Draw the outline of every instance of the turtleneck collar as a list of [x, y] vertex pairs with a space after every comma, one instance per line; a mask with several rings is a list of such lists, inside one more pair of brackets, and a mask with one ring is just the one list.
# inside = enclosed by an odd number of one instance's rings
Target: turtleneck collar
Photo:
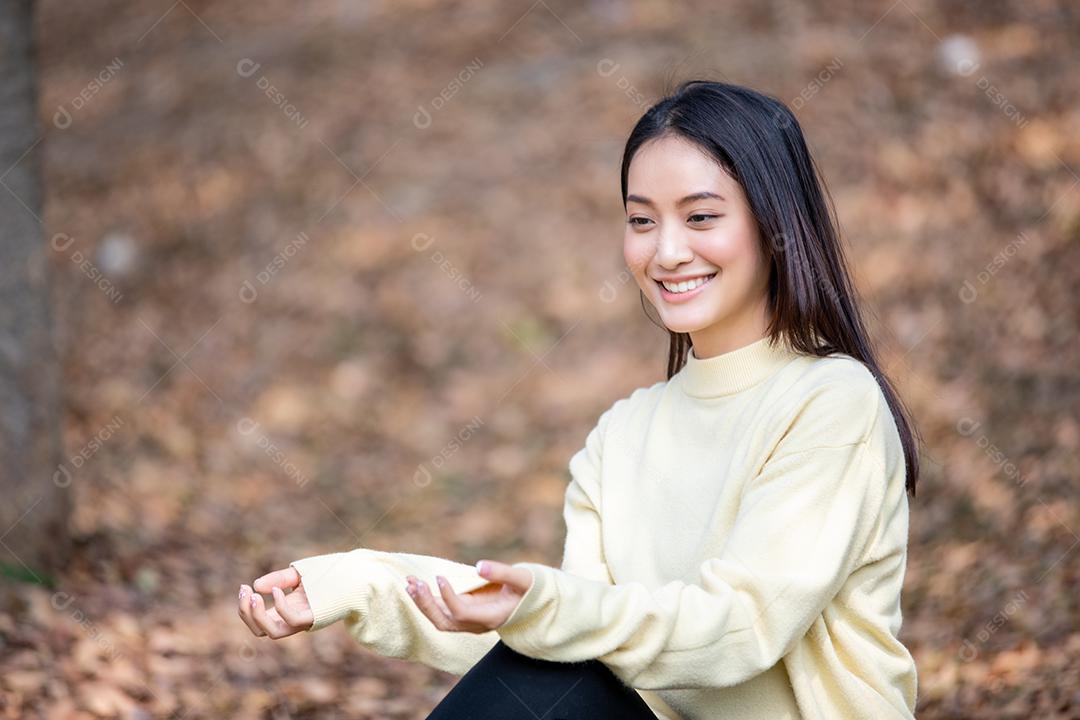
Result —
[[733, 394], [749, 388], [764, 380], [798, 356], [797, 352], [785, 340], [774, 347], [767, 336], [745, 346], [714, 356], [702, 359], [695, 356], [693, 348], [688, 352], [686, 365], [678, 372], [683, 390], [690, 396], [702, 398], [718, 397]]

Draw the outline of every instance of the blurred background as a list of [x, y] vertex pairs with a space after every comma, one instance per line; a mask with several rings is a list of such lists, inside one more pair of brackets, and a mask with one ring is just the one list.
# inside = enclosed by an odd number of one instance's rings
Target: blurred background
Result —
[[340, 626], [279, 642], [253, 638], [235, 614], [237, 586], [299, 557], [361, 546], [454, 558], [560, 563], [566, 466], [603, 410], [635, 388], [663, 379], [667, 335], [647, 319], [621, 257], [620, 151], [636, 119], [680, 80], [701, 77], [749, 85], [785, 100], [798, 115], [832, 194], [877, 346], [923, 434], [924, 475], [913, 503], [902, 637], [918, 660], [920, 718], [1080, 718], [1080, 566], [1078, 321], [1080, 270], [1080, 6], [1067, 2], [858, 2], [452, 1], [344, 2], [21, 0], [0, 9], [0, 214], [2, 218], [3, 500], [0, 528], [0, 716], [7, 718], [422, 718], [456, 678], [364, 651]]

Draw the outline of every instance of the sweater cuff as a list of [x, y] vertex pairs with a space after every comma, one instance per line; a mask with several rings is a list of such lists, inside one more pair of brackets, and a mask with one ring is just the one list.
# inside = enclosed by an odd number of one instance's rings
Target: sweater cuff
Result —
[[339, 621], [352, 612], [357, 612], [363, 618], [368, 612], [371, 579], [358, 565], [369, 551], [358, 549], [348, 552], [341, 552], [314, 556], [291, 562], [290, 566], [298, 570], [310, 606], [314, 616], [314, 622], [306, 631], [313, 632]]
[[507, 620], [495, 630], [505, 644], [520, 653], [534, 656], [541, 648], [539, 639], [543, 637], [542, 628], [551, 624], [554, 618], [558, 603], [557, 587], [554, 575], [554, 569], [542, 564], [527, 562], [519, 562], [512, 566], [528, 569], [533, 574], [533, 582]]

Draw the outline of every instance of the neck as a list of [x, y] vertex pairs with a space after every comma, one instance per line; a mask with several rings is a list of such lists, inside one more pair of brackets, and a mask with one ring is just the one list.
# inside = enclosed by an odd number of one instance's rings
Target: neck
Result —
[[690, 336], [696, 357], [703, 359], [726, 353], [745, 346], [765, 337], [768, 327], [769, 315], [767, 306], [763, 301], [750, 312], [743, 312], [734, 318], [722, 320], [698, 331], [690, 331]]

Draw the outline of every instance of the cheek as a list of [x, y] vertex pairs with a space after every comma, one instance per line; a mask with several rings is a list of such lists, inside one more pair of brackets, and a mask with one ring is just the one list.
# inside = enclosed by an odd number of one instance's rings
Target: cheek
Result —
[[751, 227], [743, 226], [712, 235], [698, 246], [698, 251], [706, 261], [731, 272], [751, 271], [760, 253], [756, 231]]
[[634, 276], [642, 276], [652, 257], [654, 250], [652, 242], [636, 234], [628, 232], [624, 237], [623, 250], [624, 262]]

